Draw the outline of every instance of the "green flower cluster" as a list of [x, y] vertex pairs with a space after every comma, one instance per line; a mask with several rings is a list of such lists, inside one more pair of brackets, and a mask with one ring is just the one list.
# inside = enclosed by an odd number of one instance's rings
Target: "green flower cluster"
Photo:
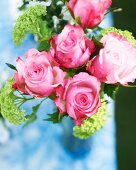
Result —
[[26, 117], [25, 112], [24, 110], [21, 111], [17, 105], [15, 103], [16, 99], [17, 99], [19, 98], [15, 95], [14, 94], [14, 89], [12, 88], [13, 80], [14, 79], [9, 79], [6, 84], [1, 91], [0, 96], [0, 111], [3, 117], [6, 119], [10, 122], [16, 125], [18, 125], [23, 122], [26, 121]]
[[131, 32], [127, 31], [128, 30], [123, 31], [119, 29], [113, 28], [115, 27], [111, 27], [106, 29], [101, 30], [101, 33], [103, 36], [111, 32], [113, 32], [119, 35], [121, 35], [125, 37], [128, 41], [135, 45], [136, 45], [136, 41]]
[[25, 37], [26, 35], [26, 34], [30, 33], [35, 34], [41, 37], [42, 37], [42, 32], [41, 34], [42, 29], [40, 29], [40, 26], [43, 21], [41, 17], [46, 15], [46, 7], [42, 5], [35, 5], [37, 6], [33, 6], [29, 7], [21, 16], [20, 15], [14, 27], [13, 34], [13, 38], [16, 45], [20, 45]]
[[102, 106], [99, 108], [98, 112], [91, 117], [83, 121], [81, 126], [74, 126], [73, 130], [73, 134], [74, 136], [79, 138], [82, 139], [86, 139], [91, 136], [93, 135], [104, 126], [108, 117], [108, 113], [106, 105], [106, 102], [102, 102]]

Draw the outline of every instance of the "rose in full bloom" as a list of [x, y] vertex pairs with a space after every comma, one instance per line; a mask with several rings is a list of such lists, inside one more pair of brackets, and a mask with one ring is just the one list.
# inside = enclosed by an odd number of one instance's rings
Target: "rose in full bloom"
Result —
[[95, 45], [94, 45], [93, 41], [89, 40], [85, 35], [83, 30], [82, 27], [79, 26], [69, 25], [70, 24], [66, 25], [61, 33], [53, 37], [51, 40], [52, 47], [54, 48], [55, 52], [55, 58], [56, 60], [60, 65], [61, 66], [65, 68], [76, 68], [85, 64], [89, 60], [90, 56], [95, 49]]
[[66, 112], [68, 113], [68, 115], [74, 119], [76, 124], [79, 125], [81, 125], [82, 121], [88, 117], [90, 117], [97, 112], [98, 108], [101, 106], [100, 95], [100, 85], [101, 85], [100, 81], [96, 78], [92, 76], [87, 73], [83, 72], [82, 72], [72, 77], [74, 78], [69, 78], [63, 85], [56, 88], [56, 93], [58, 97], [55, 101], [56, 106], [57, 106], [62, 114]]
[[15, 83], [13, 84], [13, 88], [17, 89], [23, 92], [24, 93], [32, 95], [36, 97], [43, 97], [48, 96], [53, 92], [54, 88], [61, 84], [63, 81], [66, 75], [66, 73], [61, 70], [53, 61], [53, 59], [52, 52], [39, 52], [38, 50], [34, 49], [30, 49], [26, 54], [26, 60], [24, 61], [19, 57], [18, 56], [17, 63], [17, 71], [14, 76], [14, 79]]
[[68, 4], [68, 7], [75, 19], [77, 18], [83, 27], [88, 28], [94, 27], [98, 25], [102, 20], [104, 16], [105, 12], [111, 5], [112, 1], [110, 0], [70, 0]]
[[95, 76], [103, 82], [109, 83], [110, 84], [119, 83], [123, 85], [127, 85], [128, 82], [134, 82], [136, 78], [136, 46], [129, 42], [126, 38], [122, 36], [112, 32], [113, 33], [109, 33], [102, 38], [101, 42], [102, 42], [104, 46], [105, 47], [100, 50], [99, 55], [94, 58], [90, 63], [87, 69], [93, 76]]

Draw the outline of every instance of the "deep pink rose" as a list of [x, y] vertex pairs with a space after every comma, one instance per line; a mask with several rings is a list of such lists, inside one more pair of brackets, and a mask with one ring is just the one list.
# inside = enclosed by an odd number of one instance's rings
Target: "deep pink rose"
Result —
[[97, 26], [102, 20], [104, 16], [106, 10], [111, 6], [112, 2], [111, 0], [70, 0], [68, 4], [68, 7], [75, 19], [78, 18], [80, 18], [81, 25], [86, 28], [89, 28]]
[[56, 88], [56, 93], [58, 97], [55, 101], [56, 106], [57, 106], [62, 114], [66, 112], [68, 113], [68, 115], [74, 119], [76, 124], [79, 125], [81, 125], [82, 121], [88, 117], [90, 117], [97, 112], [98, 108], [101, 106], [100, 97], [100, 81], [96, 78], [92, 76], [91, 76], [87, 73], [82, 72], [77, 75], [76, 74], [73, 78], [69, 78], [63, 85]]
[[63, 30], [59, 35], [54, 36], [51, 40], [52, 47], [55, 49], [55, 56], [56, 60], [60, 65], [61, 66], [65, 68], [76, 68], [85, 64], [89, 60], [90, 56], [94, 51], [95, 47], [94, 43], [86, 37], [85, 36], [82, 27], [78, 26], [70, 25], [66, 25]]
[[61, 70], [58, 66], [54, 65], [52, 53], [51, 51], [49, 52], [39, 52], [38, 50], [34, 49], [30, 49], [26, 54], [26, 61], [24, 61], [19, 57], [18, 56], [17, 63], [17, 71], [14, 76], [15, 84], [14, 82], [13, 88], [15, 88], [25, 93], [32, 95], [36, 97], [43, 97], [48, 96], [53, 92], [54, 88], [61, 84], [63, 82], [64, 78], [66, 75], [66, 73]]
[[125, 38], [122, 36], [115, 33], [109, 33], [109, 34], [103, 37], [101, 41], [103, 43], [104, 47], [104, 48], [100, 50], [99, 55], [90, 62], [90, 64], [87, 69], [91, 74], [95, 76], [103, 82], [109, 83], [110, 84], [119, 83], [125, 85], [129, 82], [134, 82], [136, 78], [136, 46], [131, 43]]

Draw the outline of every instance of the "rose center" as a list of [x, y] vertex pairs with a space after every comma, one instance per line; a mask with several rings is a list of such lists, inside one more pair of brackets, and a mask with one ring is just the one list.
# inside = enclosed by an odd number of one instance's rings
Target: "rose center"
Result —
[[73, 48], [76, 44], [76, 39], [75, 34], [73, 30], [71, 30], [68, 34], [64, 41], [63, 40], [60, 44], [60, 48], [64, 50], [65, 49], [69, 50]]
[[112, 54], [112, 58], [113, 64], [120, 66], [123, 64], [122, 58], [121, 58], [119, 53], [115, 52]]
[[77, 94], [75, 97], [76, 102], [78, 105], [85, 106], [88, 104], [89, 100], [87, 95], [85, 94]]
[[46, 71], [46, 69], [44, 69], [42, 65], [36, 65], [34, 62], [33, 64], [27, 67], [26, 70], [26, 77], [32, 80], [37, 80], [44, 75], [43, 74], [45, 75]]

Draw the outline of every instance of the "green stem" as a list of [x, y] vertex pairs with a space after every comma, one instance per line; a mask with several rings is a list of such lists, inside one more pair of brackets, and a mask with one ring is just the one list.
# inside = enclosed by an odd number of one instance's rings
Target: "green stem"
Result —
[[18, 107], [20, 108], [24, 103], [28, 101], [36, 99], [33, 97], [31, 98], [25, 98], [21, 101], [17, 104], [19, 104]]
[[126, 85], [122, 87], [126, 87], [135, 88], [136, 86], [136, 85]]
[[49, 98], [47, 97], [46, 97], [41, 101], [40, 105], [41, 104], [47, 99]]

